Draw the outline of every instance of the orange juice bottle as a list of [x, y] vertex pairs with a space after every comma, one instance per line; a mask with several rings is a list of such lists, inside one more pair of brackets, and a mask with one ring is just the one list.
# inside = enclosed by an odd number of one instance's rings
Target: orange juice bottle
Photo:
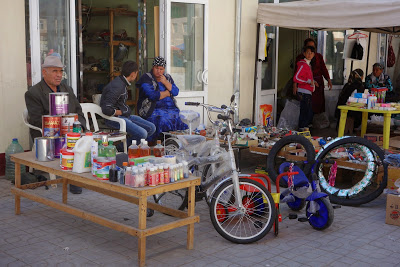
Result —
[[132, 145], [128, 147], [128, 151], [129, 165], [134, 165], [133, 159], [136, 158], [140, 157], [140, 153], [139, 148], [136, 143], [136, 140], [132, 140]]
[[161, 140], [157, 140], [157, 144], [153, 149], [153, 155], [156, 157], [162, 157], [164, 154], [164, 148], [161, 144]]
[[151, 152], [151, 150], [149, 146], [148, 145], [147, 141], [143, 141], [141, 145], [139, 151], [140, 149], [140, 155], [141, 157], [150, 156]]

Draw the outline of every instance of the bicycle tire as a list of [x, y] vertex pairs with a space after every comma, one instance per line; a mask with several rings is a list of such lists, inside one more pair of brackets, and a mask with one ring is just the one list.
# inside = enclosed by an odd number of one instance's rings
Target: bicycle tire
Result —
[[178, 151], [180, 147], [176, 139], [176, 138], [171, 137], [167, 139], [166, 139], [164, 143], [165, 151], [165, 153], [169, 155], [170, 154], [174, 154], [172, 153]]
[[[310, 175], [312, 164], [311, 162], [315, 159], [315, 150], [313, 144], [306, 138], [300, 135], [291, 135], [282, 138], [277, 142], [273, 146], [270, 151], [267, 157], [267, 171], [270, 178], [275, 182], [278, 175], [277, 171], [275, 167], [277, 155], [281, 150], [285, 146], [292, 143], [296, 143], [302, 145], [306, 152], [307, 160], [309, 163], [305, 164], [303, 171], [305, 173], [306, 177], [310, 177]], [[287, 187], [287, 186], [281, 178], [280, 186]]]
[[295, 201], [291, 202], [286, 202], [287, 206], [292, 210], [295, 211], [299, 211], [305, 207], [306, 203], [305, 199], [302, 199], [297, 197], [293, 195], [293, 196], [295, 199]]
[[306, 211], [306, 215], [308, 219], [309, 223], [314, 229], [319, 230], [323, 230], [327, 228], [333, 223], [334, 217], [334, 211], [332, 205], [327, 197], [314, 200], [319, 205], [319, 209], [317, 212], [317, 214], [313, 214], [309, 212], [310, 202], [307, 203]]
[[[323, 147], [316, 156], [317, 164], [315, 168], [320, 184], [321, 190], [329, 195], [330, 200], [333, 202], [341, 205], [356, 206], [370, 202], [379, 196], [387, 185], [387, 164], [383, 162], [384, 156], [384, 151], [375, 144], [368, 140], [358, 137], [341, 137], [334, 140]], [[367, 175], [368, 175], [369, 168], [373, 168], [368, 163], [365, 174], [362, 181], [353, 186], [349, 189], [343, 189], [330, 186], [322, 171], [323, 162], [326, 155], [328, 157], [329, 152], [338, 148], [338, 147], [349, 144], [350, 145], [360, 146], [361, 149], [370, 150], [376, 162], [379, 164], [378, 160], [380, 160], [384, 170], [382, 181], [375, 190], [366, 195], [363, 195], [370, 187], [377, 179], [368, 179]], [[376, 170], [378, 170], [379, 166], [375, 166]], [[347, 195], [346, 192], [350, 192]], [[359, 192], [356, 194], [353, 192]], [[360, 184], [360, 186], [356, 185]]]
[[[245, 213], [236, 212], [236, 208], [235, 203], [232, 203], [231, 197], [234, 191], [232, 179], [226, 181], [213, 193], [210, 209], [210, 216], [212, 224], [218, 233], [224, 238], [234, 243], [245, 244], [255, 242], [264, 237], [270, 230], [274, 223], [276, 215], [276, 208], [271, 194], [264, 186], [257, 182], [250, 179], [242, 178], [239, 181], [241, 195], [240, 200], [246, 195], [242, 195], [242, 194], [251, 192], [251, 197], [246, 199], [246, 204], [249, 199], [253, 201], [253, 205], [245, 205], [246, 211]], [[226, 214], [227, 218], [222, 222], [220, 222], [220, 213], [218, 210], [218, 206], [224, 206], [223, 211], [227, 210], [233, 214]], [[244, 236], [248, 231], [250, 236]]]
[[[153, 195], [153, 198], [156, 204], [158, 204], [167, 207], [180, 210], [184, 210], [187, 205], [187, 189], [182, 189], [178, 190], [170, 191], [157, 195]], [[186, 203], [185, 201], [186, 198]]]

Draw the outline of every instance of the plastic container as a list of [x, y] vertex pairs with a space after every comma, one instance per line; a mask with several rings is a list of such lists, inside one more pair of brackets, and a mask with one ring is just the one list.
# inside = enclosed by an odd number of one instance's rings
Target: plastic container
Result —
[[126, 169], [125, 176], [125, 180], [124, 178], [125, 184], [125, 185], [130, 186], [131, 182], [132, 167], [131, 169], [131, 167], [127, 167]]
[[98, 155], [99, 146], [101, 146], [101, 140], [97, 141], [93, 140], [91, 148], [91, 165], [92, 163], [91, 171], [93, 176], [96, 176], [97, 164], [97, 162], [95, 162]]
[[118, 180], [120, 184], [125, 184], [125, 174], [128, 164], [128, 162], [123, 162], [123, 166], [118, 174]]
[[74, 163], [74, 153], [66, 149], [62, 149], [60, 153], [60, 166], [62, 170], [68, 171], [72, 171]]
[[179, 163], [178, 165], [179, 171], [179, 180], [185, 179], [184, 178], [183, 163]]
[[140, 147], [140, 155], [141, 157], [150, 156], [151, 152], [151, 150], [149, 146], [148, 145], [147, 141], [144, 141], [142, 145]]
[[158, 168], [159, 183], [157, 184], [163, 184], [165, 183], [164, 172], [164, 168], [162, 164], [160, 164]]
[[160, 157], [164, 156], [164, 148], [161, 144], [161, 140], [157, 140], [157, 144], [153, 149], [153, 155], [156, 157]]
[[92, 162], [91, 158], [92, 150], [93, 138], [93, 134], [91, 133], [87, 133], [87, 134], [78, 140], [75, 145], [73, 149], [74, 155], [74, 162], [72, 172], [78, 173], [91, 172], [91, 166]]
[[66, 143], [67, 149], [72, 150], [75, 146], [76, 142], [80, 139], [81, 135], [80, 133], [68, 132], [66, 135]]
[[175, 165], [169, 165], [169, 177], [170, 183], [176, 182], [175, 181]]
[[166, 184], [170, 183], [169, 169], [169, 165], [168, 164], [164, 164], [163, 168], [164, 170], [164, 183]]
[[132, 140], [132, 142], [131, 146], [128, 147], [128, 151], [129, 165], [134, 165], [134, 161], [133, 163], [132, 159], [140, 157], [140, 153], [139, 148], [136, 143], [136, 140]]
[[188, 162], [184, 161], [183, 164], [183, 178], [189, 178], [189, 173]]
[[[6, 162], [6, 169], [5, 173], [6, 179], [10, 180], [14, 180], [15, 178], [15, 164], [14, 162], [10, 160], [10, 155], [12, 154], [25, 152], [24, 151], [22, 147], [19, 143], [17, 138], [13, 138], [11, 143], [8, 147], [5, 152]], [[26, 168], [24, 165], [20, 165], [21, 167], [21, 174], [26, 172]]]
[[153, 187], [157, 185], [156, 183], [156, 179], [155, 170], [154, 168], [150, 168], [149, 176], [148, 181], [149, 179], [149, 186]]

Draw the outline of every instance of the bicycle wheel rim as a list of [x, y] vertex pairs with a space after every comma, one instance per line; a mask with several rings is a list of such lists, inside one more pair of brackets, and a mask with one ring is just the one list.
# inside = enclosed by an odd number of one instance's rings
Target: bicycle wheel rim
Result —
[[[212, 222], [217, 231], [225, 238], [230, 241], [237, 243], [250, 243], [258, 240], [265, 236], [272, 227], [275, 217], [275, 205], [268, 191], [261, 185], [253, 181], [244, 181], [240, 180], [240, 199], [245, 199], [247, 206], [245, 204], [246, 212], [242, 213], [238, 212], [238, 207], [235, 203], [235, 198], [232, 198], [234, 190], [232, 181], [227, 181], [216, 191], [211, 203], [210, 212]], [[222, 222], [220, 214], [224, 214], [225, 218]], [[253, 194], [248, 194], [250, 190]]]
[[[328, 144], [317, 154], [316, 158], [318, 162], [316, 166], [317, 174], [322, 191], [326, 192], [329, 196], [332, 202], [344, 205], [358, 205], [370, 202], [371, 201], [380, 195], [387, 184], [387, 164], [383, 163], [384, 156], [384, 152], [375, 144], [365, 139], [357, 137], [340, 137]], [[360, 161], [357, 163], [361, 166], [365, 166], [365, 171], [358, 171], [364, 167], [349, 169], [345, 171], [350, 172], [345, 175], [347, 179], [343, 180], [351, 185], [331, 186], [329, 183], [326, 175], [323, 171], [324, 166], [330, 166], [330, 164], [324, 165], [325, 159], [332, 159], [332, 154], [339, 150], [345, 150], [344, 154], [348, 148], [357, 149], [358, 152], [362, 152], [365, 157], [365, 161]], [[358, 181], [349, 183], [358, 175], [363, 177]]]

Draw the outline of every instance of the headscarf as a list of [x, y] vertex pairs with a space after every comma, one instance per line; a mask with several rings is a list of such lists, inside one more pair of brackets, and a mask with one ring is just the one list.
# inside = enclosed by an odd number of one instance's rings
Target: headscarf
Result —
[[[384, 72], [382, 70], [382, 72], [379, 77], [376, 77], [373, 73], [370, 75], [371, 77], [372, 84], [378, 84], [383, 83], [381, 84], [385, 83], [386, 79]], [[383, 65], [379, 63], [375, 63], [373, 66], [373, 68], [378, 68], [383, 70], [384, 69]]]
[[165, 68], [166, 66], [166, 60], [162, 57], [159, 56], [155, 58], [154, 59], [152, 66], [154, 67], [155, 66], [161, 66]]
[[354, 69], [356, 70], [353, 70], [350, 74], [348, 81], [350, 83], [358, 82], [362, 82], [362, 77], [364, 74], [363, 70], [359, 69]]

